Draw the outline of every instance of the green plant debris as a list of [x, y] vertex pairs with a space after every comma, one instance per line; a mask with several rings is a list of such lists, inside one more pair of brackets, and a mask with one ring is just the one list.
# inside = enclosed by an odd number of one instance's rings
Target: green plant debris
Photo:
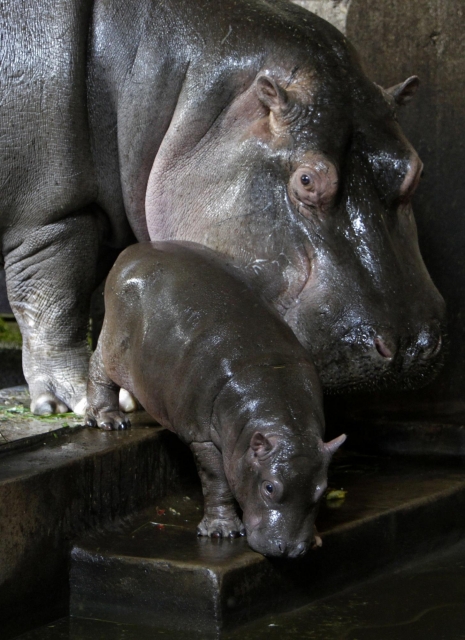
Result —
[[16, 322], [7, 320], [0, 316], [0, 342], [12, 346], [21, 347], [22, 343], [22, 339], [20, 331], [18, 326]]
[[[20, 404], [11, 406], [0, 404], [0, 421], [15, 420], [21, 419], [21, 421], [28, 420], [36, 420], [47, 423], [58, 423], [65, 419], [67, 420], [74, 419], [79, 420], [78, 416], [70, 412], [68, 413], [49, 415], [42, 416], [31, 413], [29, 409]], [[63, 427], [68, 426], [68, 424], [64, 424]]]
[[326, 497], [325, 495], [327, 501], [344, 500], [348, 492], [342, 489], [338, 490], [334, 489], [330, 489], [326, 494]]

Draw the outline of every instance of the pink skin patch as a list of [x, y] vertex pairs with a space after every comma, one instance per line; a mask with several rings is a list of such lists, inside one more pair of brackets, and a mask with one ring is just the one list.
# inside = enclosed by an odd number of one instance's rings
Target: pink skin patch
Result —
[[403, 202], [408, 202], [418, 186], [423, 170], [423, 164], [418, 155], [414, 152], [411, 156], [408, 170], [400, 188], [400, 200]]
[[327, 159], [321, 155], [313, 154], [307, 154], [305, 159], [292, 175], [289, 182], [288, 190], [290, 198], [301, 214], [307, 216], [316, 210], [323, 211], [330, 205], [337, 191], [338, 185], [338, 173], [336, 167]]

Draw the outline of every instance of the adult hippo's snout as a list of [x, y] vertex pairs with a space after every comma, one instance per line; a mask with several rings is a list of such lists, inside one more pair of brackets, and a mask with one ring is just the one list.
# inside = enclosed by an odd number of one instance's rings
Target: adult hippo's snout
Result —
[[443, 364], [443, 346], [444, 342], [443, 333], [440, 323], [436, 321], [424, 326], [419, 330], [413, 331], [411, 336], [393, 335], [387, 331], [375, 336], [371, 350], [374, 362], [379, 362], [380, 383], [394, 381], [403, 387], [419, 386], [429, 381]]
[[389, 336], [383, 335], [384, 336], [377, 335], [373, 340], [374, 348], [379, 356], [386, 362], [400, 363], [402, 369], [407, 369], [417, 363], [437, 363], [442, 356], [442, 352], [443, 340], [441, 328], [438, 323], [433, 323], [432, 325], [423, 327], [412, 340], [406, 339], [402, 339], [396, 341]]
[[[443, 365], [446, 340], [443, 325], [438, 319], [417, 329], [409, 331], [409, 327], [402, 327], [397, 331], [393, 329], [374, 324], [369, 326], [354, 326], [344, 333], [337, 334], [337, 326], [330, 327], [331, 339], [326, 345], [321, 341], [313, 353], [316, 364], [322, 363], [320, 369], [322, 381], [328, 392], [361, 387], [372, 384], [380, 387], [388, 385], [403, 388], [421, 387], [432, 379]], [[318, 334], [324, 337], [324, 323], [320, 326], [321, 334], [315, 330], [313, 335]], [[300, 334], [301, 341], [305, 344], [305, 338]], [[337, 349], [330, 349], [335, 344], [339, 345]]]

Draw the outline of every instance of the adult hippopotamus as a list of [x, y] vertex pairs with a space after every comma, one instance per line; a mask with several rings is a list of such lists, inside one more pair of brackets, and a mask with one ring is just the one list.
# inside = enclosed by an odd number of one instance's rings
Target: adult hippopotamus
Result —
[[[314, 538], [314, 524], [318, 504], [327, 486], [327, 469], [332, 454], [345, 439], [344, 435], [328, 443], [323, 443], [324, 425], [321, 390], [315, 367], [296, 337], [274, 310], [270, 310], [234, 271], [219, 260], [214, 252], [200, 245], [164, 242], [137, 244], [125, 250], [116, 261], [105, 285], [105, 318], [97, 346], [90, 363], [88, 390], [88, 424], [106, 429], [120, 429], [128, 426], [127, 418], [119, 411], [118, 392], [121, 386], [130, 391], [161, 424], [173, 430], [193, 451], [201, 480], [205, 502], [203, 518], [198, 528], [199, 535], [235, 537], [246, 531], [250, 547], [263, 554], [294, 557], [307, 552]], [[237, 515], [233, 495], [243, 511], [243, 525]]]
[[1, 238], [9, 298], [24, 338], [24, 369], [35, 413], [84, 409], [88, 353], [86, 338], [90, 299], [102, 260], [135, 240], [187, 240], [207, 245], [232, 260], [279, 311], [314, 358], [325, 388], [338, 389], [389, 378], [410, 384], [427, 379], [440, 360], [443, 302], [421, 259], [410, 202], [423, 165], [395, 122], [395, 106], [408, 98], [417, 84], [413, 78], [386, 93], [367, 79], [350, 44], [333, 26], [284, 0], [42, 0], [25, 0], [1, 5], [2, 50], [0, 120]]

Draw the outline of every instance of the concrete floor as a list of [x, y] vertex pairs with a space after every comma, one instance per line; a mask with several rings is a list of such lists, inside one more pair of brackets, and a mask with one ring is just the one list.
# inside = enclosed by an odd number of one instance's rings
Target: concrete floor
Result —
[[[359, 585], [338, 594], [289, 613], [264, 618], [220, 636], [222, 640], [434, 640], [465, 640], [465, 540], [447, 551]], [[136, 626], [73, 618], [65, 618], [21, 636], [21, 640], [146, 640], [175, 638], [179, 640], [200, 640], [206, 637], [196, 634], [195, 628], [186, 633], [141, 628]]]

